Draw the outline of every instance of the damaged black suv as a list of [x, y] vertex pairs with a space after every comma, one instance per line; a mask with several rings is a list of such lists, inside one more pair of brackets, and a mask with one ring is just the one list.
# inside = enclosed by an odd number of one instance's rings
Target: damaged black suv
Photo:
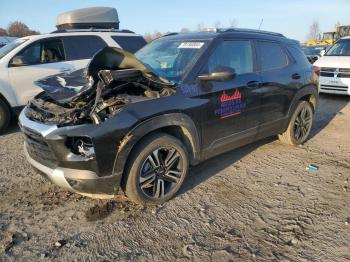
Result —
[[157, 39], [133, 55], [120, 49], [107, 47], [96, 54], [86, 69], [67, 75], [56, 75], [36, 82], [44, 91], [32, 100], [21, 113], [20, 124], [25, 140], [25, 153], [28, 161], [54, 183], [69, 190], [92, 197], [113, 197], [120, 187], [131, 200], [146, 205], [160, 204], [172, 198], [180, 188], [188, 172], [189, 167], [216, 155], [266, 137], [276, 135], [284, 142], [294, 145], [302, 144], [309, 135], [318, 99], [318, 79], [296, 41], [287, 38], [280, 34], [270, 32], [238, 29], [218, 29], [205, 32], [172, 34]]

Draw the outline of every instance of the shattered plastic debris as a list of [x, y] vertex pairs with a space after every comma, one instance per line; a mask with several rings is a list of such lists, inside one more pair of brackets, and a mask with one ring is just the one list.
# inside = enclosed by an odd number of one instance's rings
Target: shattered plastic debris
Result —
[[318, 171], [319, 167], [315, 165], [312, 164], [310, 165], [307, 167], [306, 166], [306, 170], [311, 171]]
[[59, 248], [67, 244], [67, 241], [65, 240], [60, 240], [56, 242], [55, 241], [55, 246]]

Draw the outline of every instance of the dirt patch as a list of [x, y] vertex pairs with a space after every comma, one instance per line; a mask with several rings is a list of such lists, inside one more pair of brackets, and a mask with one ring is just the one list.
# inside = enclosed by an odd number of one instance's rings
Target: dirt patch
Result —
[[[22, 152], [22, 137], [14, 124], [9, 133], [0, 137], [0, 261], [25, 261], [42, 259], [58, 261], [91, 260], [106, 261], [127, 260], [232, 261], [248, 260], [253, 261], [350, 261], [350, 195], [349, 191], [350, 169], [350, 98], [338, 96], [322, 96], [310, 139], [305, 145], [298, 147], [286, 146], [270, 138], [224, 154], [192, 168], [184, 187], [176, 198], [157, 208], [147, 209], [134, 205], [121, 196], [111, 200], [95, 200], [67, 192], [51, 184], [39, 175], [27, 162]], [[319, 166], [318, 171], [307, 171], [306, 167], [312, 164]]]

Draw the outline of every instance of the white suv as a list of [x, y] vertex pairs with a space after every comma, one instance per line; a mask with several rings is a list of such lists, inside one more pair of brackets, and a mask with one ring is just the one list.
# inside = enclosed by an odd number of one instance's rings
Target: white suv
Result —
[[34, 84], [34, 81], [51, 75], [78, 70], [85, 67], [93, 55], [102, 48], [107, 46], [116, 47], [120, 47], [127, 51], [134, 53], [146, 44], [146, 42], [143, 37], [127, 30], [105, 30], [101, 29], [91, 30], [73, 29], [71, 30], [61, 30], [49, 34], [29, 36], [17, 39], [1, 48], [0, 49], [0, 132], [8, 125], [11, 115], [15, 115], [19, 113], [22, 107], [37, 94], [42, 91], [39, 87]]
[[314, 67], [315, 66], [319, 68], [320, 80], [319, 78], [320, 88], [320, 92], [326, 93], [350, 95], [350, 37], [346, 37], [339, 40], [328, 50], [326, 54], [314, 63]]

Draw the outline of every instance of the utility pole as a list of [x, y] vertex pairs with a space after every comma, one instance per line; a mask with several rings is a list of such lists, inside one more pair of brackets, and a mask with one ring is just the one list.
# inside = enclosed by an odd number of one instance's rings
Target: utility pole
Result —
[[263, 18], [262, 18], [258, 29], [260, 30], [263, 23]]

